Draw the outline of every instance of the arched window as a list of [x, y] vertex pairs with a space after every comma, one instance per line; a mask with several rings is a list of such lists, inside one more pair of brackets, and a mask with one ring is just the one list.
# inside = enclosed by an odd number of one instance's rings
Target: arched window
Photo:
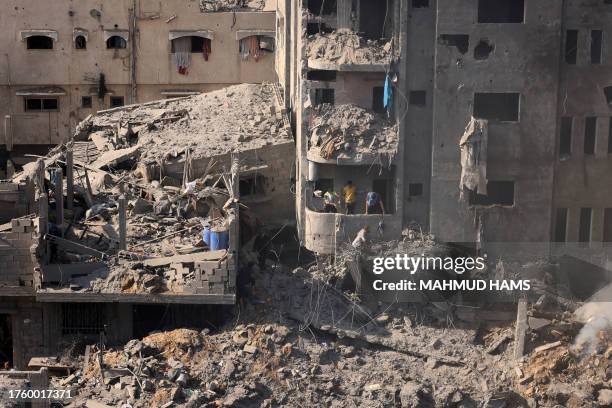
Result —
[[27, 49], [53, 49], [53, 40], [51, 37], [42, 35], [33, 35], [26, 38]]
[[127, 43], [125, 39], [124, 39], [120, 36], [114, 35], [116, 36], [112, 36], [106, 41], [107, 49], [123, 49], [127, 48]]
[[87, 41], [84, 35], [77, 35], [74, 40], [74, 43], [75, 49], [86, 49], [87, 47]]

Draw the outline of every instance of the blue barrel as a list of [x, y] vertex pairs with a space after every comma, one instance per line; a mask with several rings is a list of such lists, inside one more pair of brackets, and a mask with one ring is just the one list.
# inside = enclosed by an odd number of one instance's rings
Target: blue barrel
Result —
[[211, 250], [215, 250], [228, 249], [229, 247], [229, 230], [221, 230], [219, 231], [210, 231], [210, 243], [209, 245]]
[[210, 235], [211, 233], [210, 228], [207, 224], [203, 229], [202, 234], [202, 238], [204, 243], [208, 245], [210, 245]]

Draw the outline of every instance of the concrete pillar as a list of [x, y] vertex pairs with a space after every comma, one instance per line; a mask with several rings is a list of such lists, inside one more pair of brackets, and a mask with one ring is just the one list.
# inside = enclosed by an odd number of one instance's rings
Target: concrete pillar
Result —
[[126, 201], [125, 196], [121, 195], [119, 198], [119, 236], [120, 240], [119, 247], [120, 250], [126, 250], [127, 248], [126, 240], [127, 230], [126, 207]]
[[74, 207], [74, 173], [73, 154], [72, 147], [66, 151], [66, 167], [67, 189], [67, 209], [72, 211]]
[[54, 189], [56, 204], [56, 223], [62, 232], [61, 234], [63, 237], [63, 231], [61, 227], [64, 221], [64, 208], [63, 185], [63, 172], [61, 168], [56, 168], [54, 171]]

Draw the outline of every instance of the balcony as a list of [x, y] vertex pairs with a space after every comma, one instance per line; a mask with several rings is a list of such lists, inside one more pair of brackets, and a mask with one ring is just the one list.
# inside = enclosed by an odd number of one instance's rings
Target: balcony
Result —
[[349, 245], [353, 240], [359, 230], [366, 226], [369, 228], [369, 235], [368, 239], [373, 241], [382, 240], [386, 241], [394, 239], [398, 239], [401, 235], [401, 228], [400, 216], [395, 214], [376, 215], [367, 215], [363, 214], [349, 215], [317, 212], [306, 207], [305, 214], [305, 247], [311, 251], [323, 254], [332, 254], [343, 245]]
[[307, 156], [308, 160], [318, 163], [349, 164], [368, 164], [377, 163], [389, 165], [393, 162], [398, 150], [398, 126], [383, 115], [353, 104], [334, 105], [328, 104], [323, 104], [314, 108], [311, 119]]

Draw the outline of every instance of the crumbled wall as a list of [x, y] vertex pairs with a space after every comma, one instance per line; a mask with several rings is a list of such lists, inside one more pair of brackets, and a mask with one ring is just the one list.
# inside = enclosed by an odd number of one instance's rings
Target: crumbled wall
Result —
[[11, 232], [0, 233], [0, 291], [9, 294], [23, 294], [32, 293], [35, 288], [37, 280], [34, 271], [38, 266], [38, 261], [36, 256], [36, 252], [38, 247], [38, 235], [35, 231], [34, 221], [31, 219], [13, 219]]

